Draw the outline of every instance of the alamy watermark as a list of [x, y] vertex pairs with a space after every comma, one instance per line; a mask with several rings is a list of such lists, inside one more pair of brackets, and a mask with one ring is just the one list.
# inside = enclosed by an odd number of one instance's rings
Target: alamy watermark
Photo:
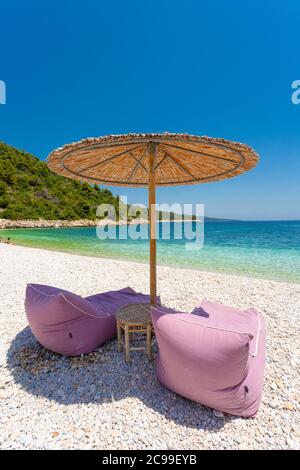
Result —
[[4, 81], [2, 80], [0, 80], [0, 106], [2, 103], [2, 105], [6, 104], [6, 85]]
[[299, 105], [300, 103], [300, 80], [296, 80], [294, 81], [293, 81], [291, 86], [294, 91], [293, 91], [291, 96], [291, 100], [294, 105]]
[[[183, 204], [179, 203], [169, 204], [154, 204], [151, 209], [155, 216], [152, 220], [156, 222], [156, 234], [150, 233], [148, 221], [148, 210], [146, 206], [141, 204], [135, 204], [128, 206], [126, 196], [123, 196], [119, 199], [123, 201], [119, 205], [117, 218], [117, 212], [114, 206], [110, 204], [102, 204], [97, 208], [96, 215], [99, 220], [96, 230], [97, 236], [100, 240], [111, 239], [130, 240], [147, 240], [150, 238], [165, 240], [184, 240], [186, 250], [199, 250], [203, 248], [204, 244], [204, 204]], [[194, 214], [192, 216], [185, 214]]]

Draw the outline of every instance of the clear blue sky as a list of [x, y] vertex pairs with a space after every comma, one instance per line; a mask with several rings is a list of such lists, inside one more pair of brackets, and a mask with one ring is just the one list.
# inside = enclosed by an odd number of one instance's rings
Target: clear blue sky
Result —
[[[261, 156], [261, 162], [256, 169], [235, 179], [196, 186], [158, 189], [158, 202], [204, 202], [207, 216], [253, 219], [300, 219], [300, 107], [291, 103], [291, 83], [300, 78], [299, 34], [300, 0], [224, 0], [206, 1], [192, 0], [62, 1], [20, 1], [2, 2], [0, 37], [1, 50], [0, 79], [7, 83], [7, 105], [0, 105], [0, 140], [33, 153], [43, 160], [53, 148], [81, 138], [115, 133], [160, 131], [183, 132], [227, 138], [247, 143], [255, 148]], [[114, 192], [129, 196], [129, 202], [147, 202], [146, 190], [114, 188]]]

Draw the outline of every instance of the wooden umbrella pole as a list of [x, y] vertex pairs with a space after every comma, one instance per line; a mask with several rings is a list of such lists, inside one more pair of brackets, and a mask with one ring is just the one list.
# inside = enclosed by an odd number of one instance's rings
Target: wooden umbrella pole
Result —
[[150, 242], [150, 294], [151, 304], [154, 305], [156, 304], [156, 219], [155, 196], [155, 162], [156, 158], [157, 144], [153, 142], [149, 142], [147, 145], [149, 175], [148, 191], [149, 201]]

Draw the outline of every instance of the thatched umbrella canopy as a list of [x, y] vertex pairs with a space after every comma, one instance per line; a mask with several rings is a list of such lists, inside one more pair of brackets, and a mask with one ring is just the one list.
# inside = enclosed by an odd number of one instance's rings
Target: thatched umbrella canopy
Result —
[[53, 151], [48, 157], [48, 167], [53, 171], [59, 174], [70, 178], [98, 184], [134, 187], [149, 187], [150, 249], [150, 282], [151, 302], [156, 303], [156, 244], [155, 221], [156, 217], [155, 204], [155, 187], [195, 184], [218, 181], [236, 176], [253, 168], [258, 163], [258, 156], [255, 151], [246, 145], [222, 139], [170, 133], [154, 134], [141, 134], [113, 135], [96, 138], [89, 138], [66, 145]]

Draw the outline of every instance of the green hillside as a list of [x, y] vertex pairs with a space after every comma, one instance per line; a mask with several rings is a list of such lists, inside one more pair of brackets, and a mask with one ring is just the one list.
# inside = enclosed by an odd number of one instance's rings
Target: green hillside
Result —
[[90, 186], [89, 184], [71, 180], [50, 172], [45, 163], [32, 155], [0, 142], [0, 218], [13, 219], [36, 219], [40, 218], [49, 219], [65, 219], [69, 220], [84, 219], [96, 219], [96, 206], [105, 203], [113, 204], [117, 210], [119, 196], [115, 197], [108, 189], [101, 189], [97, 186]]

